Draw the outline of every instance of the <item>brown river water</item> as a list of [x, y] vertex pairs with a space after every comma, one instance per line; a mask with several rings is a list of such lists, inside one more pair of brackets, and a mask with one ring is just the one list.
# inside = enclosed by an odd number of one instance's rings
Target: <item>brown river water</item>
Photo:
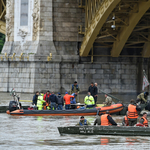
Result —
[[[0, 150], [86, 150], [84, 149], [91, 150], [137, 150], [150, 149], [150, 137], [138, 136], [116, 136], [94, 135], [90, 136], [80, 135], [68, 135], [60, 136], [59, 131], [58, 133], [57, 127], [62, 126], [74, 126], [79, 120], [79, 116], [63, 117], [46, 116], [42, 117], [22, 116], [11, 116], [4, 113], [0, 113]], [[7, 105], [11, 98], [8, 93], [0, 93], [0, 105]], [[120, 98], [124, 103], [128, 103], [130, 99], [136, 97], [135, 95], [116, 95], [116, 97]], [[25, 99], [28, 100], [33, 98], [33, 94], [21, 94], [21, 99]], [[122, 118], [124, 116], [113, 116], [113, 119], [121, 126]], [[96, 116], [86, 116], [85, 118], [93, 124]], [[99, 104], [104, 100], [104, 96], [100, 94], [98, 101]], [[24, 102], [23, 105], [29, 105]], [[150, 117], [147, 118], [150, 120]], [[80, 101], [82, 102], [82, 98]]]

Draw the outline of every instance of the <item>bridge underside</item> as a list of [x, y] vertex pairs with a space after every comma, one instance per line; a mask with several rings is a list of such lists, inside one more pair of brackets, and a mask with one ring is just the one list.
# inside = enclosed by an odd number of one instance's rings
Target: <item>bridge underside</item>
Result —
[[0, 0], [0, 33], [1, 33], [5, 34], [6, 32], [6, 25], [5, 21], [6, 9], [6, 0]]
[[[144, 57], [150, 57], [150, 14], [150, 0], [103, 0], [102, 2], [99, 0], [85, 0], [85, 4], [83, 0], [80, 0], [80, 6], [82, 3], [82, 8], [85, 9], [85, 27], [84, 38], [81, 46], [80, 53], [80, 57], [85, 57], [91, 55], [105, 56], [104, 55], [102, 51], [106, 50], [105, 55], [106, 56], [117, 57], [121, 56]], [[94, 54], [93, 49], [97, 49], [98, 53]]]

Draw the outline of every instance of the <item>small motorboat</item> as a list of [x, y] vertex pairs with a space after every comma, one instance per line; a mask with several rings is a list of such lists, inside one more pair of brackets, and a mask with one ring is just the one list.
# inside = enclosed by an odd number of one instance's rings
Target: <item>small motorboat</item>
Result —
[[149, 127], [135, 126], [137, 127], [129, 126], [70, 126], [66, 127], [58, 127], [58, 132], [59, 130], [60, 135], [68, 134], [72, 134], [89, 135], [113, 135], [118, 136], [116, 135], [121, 136], [150, 136], [150, 129]]

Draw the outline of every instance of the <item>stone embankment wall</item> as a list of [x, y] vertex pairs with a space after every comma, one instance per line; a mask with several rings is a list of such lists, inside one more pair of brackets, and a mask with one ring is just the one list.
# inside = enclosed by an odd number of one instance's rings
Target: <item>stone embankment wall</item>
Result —
[[76, 80], [77, 80], [82, 92], [86, 93], [91, 82], [98, 82], [98, 88], [106, 92], [113, 93], [111, 92], [120, 93], [126, 93], [137, 92], [138, 88], [142, 86], [138, 79], [141, 72], [138, 67], [136, 63], [124, 62], [108, 62], [92, 63], [94, 64], [88, 63], [68, 63], [62, 62], [58, 63], [54, 62], [42, 62], [37, 62], [0, 62], [0, 70], [1, 74], [0, 79], [1, 83], [0, 84], [0, 91], [10, 91], [13, 87], [19, 92], [29, 92], [31, 93], [38, 90], [41, 91], [41, 90], [45, 91], [49, 89], [52, 91], [65, 93], [66, 91], [70, 92], [71, 84]]

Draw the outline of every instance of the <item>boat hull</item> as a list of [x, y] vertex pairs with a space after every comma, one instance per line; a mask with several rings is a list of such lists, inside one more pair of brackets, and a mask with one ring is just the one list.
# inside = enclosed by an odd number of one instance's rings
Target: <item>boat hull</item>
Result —
[[72, 126], [68, 127], [58, 127], [58, 130], [61, 135], [68, 134], [72, 134], [89, 135], [111, 135], [118, 136], [116, 135], [121, 136], [150, 136], [150, 128], [148, 127], [139, 127], [119, 126], [120, 127], [116, 126]]
[[123, 108], [124, 107], [123, 104], [115, 104], [110, 106], [104, 107], [97, 107], [93, 109], [78, 109], [62, 110], [26, 110], [22, 109], [13, 111], [11, 112], [7, 111], [7, 114], [21, 116], [85, 116], [96, 115], [98, 113], [104, 113], [108, 110], [111, 113], [115, 113], [121, 111]]

